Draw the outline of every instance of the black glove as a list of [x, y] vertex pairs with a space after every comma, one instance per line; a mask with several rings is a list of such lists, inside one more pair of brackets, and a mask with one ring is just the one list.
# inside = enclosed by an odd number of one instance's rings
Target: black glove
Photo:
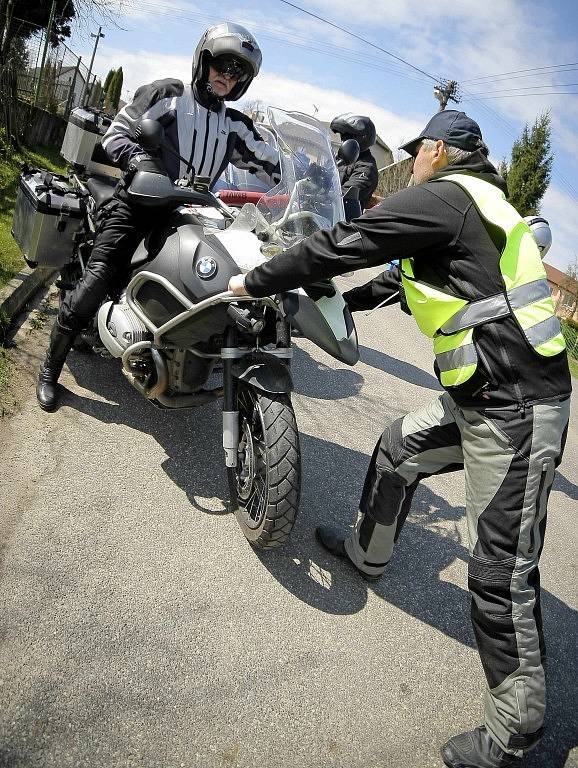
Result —
[[130, 181], [138, 171], [145, 171], [162, 175], [167, 176], [167, 172], [162, 162], [159, 158], [153, 157], [147, 153], [143, 152], [139, 152], [132, 156], [128, 164], [125, 174], [125, 178]]

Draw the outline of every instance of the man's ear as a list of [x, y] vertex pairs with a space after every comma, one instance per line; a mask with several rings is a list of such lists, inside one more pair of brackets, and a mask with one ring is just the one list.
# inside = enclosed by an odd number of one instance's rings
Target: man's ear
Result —
[[437, 140], [434, 152], [432, 159], [432, 166], [435, 170], [443, 168], [448, 165], [448, 161], [444, 142], [441, 140]]

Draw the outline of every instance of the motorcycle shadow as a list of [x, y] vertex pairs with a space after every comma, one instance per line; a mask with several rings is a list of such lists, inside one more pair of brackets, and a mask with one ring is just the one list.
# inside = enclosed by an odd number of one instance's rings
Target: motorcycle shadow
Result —
[[[294, 354], [292, 365], [292, 375], [295, 389], [295, 393], [316, 399], [327, 400], [336, 400], [349, 398], [359, 394], [364, 384], [364, 378], [350, 367], [343, 364], [343, 368], [333, 368], [313, 358], [304, 346], [310, 344], [318, 356], [326, 356], [312, 342], [301, 340], [300, 346], [293, 346]], [[341, 365], [327, 355], [327, 360], [334, 364]]]
[[228, 490], [223, 460], [221, 403], [217, 401], [198, 408], [179, 410], [162, 410], [155, 407], [136, 392], [120, 373], [118, 361], [98, 356], [72, 352], [66, 362], [78, 384], [110, 402], [83, 397], [65, 389], [63, 393], [62, 403], [105, 423], [126, 425], [138, 431], [150, 434], [166, 452], [168, 458], [160, 465], [172, 481], [185, 492], [189, 501], [198, 509], [208, 514], [220, 515], [228, 513]]

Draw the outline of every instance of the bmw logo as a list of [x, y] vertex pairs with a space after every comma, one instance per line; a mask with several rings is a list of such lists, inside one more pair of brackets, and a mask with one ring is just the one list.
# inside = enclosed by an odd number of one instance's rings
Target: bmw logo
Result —
[[212, 257], [204, 256], [197, 261], [195, 269], [198, 277], [205, 280], [214, 277], [217, 271], [217, 263]]

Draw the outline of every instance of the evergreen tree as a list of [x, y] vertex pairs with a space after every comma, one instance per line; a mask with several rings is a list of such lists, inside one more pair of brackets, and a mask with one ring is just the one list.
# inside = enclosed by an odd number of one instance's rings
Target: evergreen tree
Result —
[[114, 86], [115, 80], [117, 76], [117, 70], [111, 70], [107, 76], [105, 83], [104, 91], [105, 95], [104, 102], [104, 111], [111, 115], [114, 110], [112, 103], [112, 99], [114, 91]]
[[540, 204], [549, 184], [553, 159], [551, 152], [551, 123], [550, 116], [548, 112], [538, 116], [531, 129], [526, 124], [521, 136], [513, 145], [510, 165], [506, 170], [506, 176], [508, 191], [508, 200], [518, 211], [523, 216], [534, 215], [538, 213]]
[[118, 111], [118, 107], [123, 83], [123, 72], [122, 67], [119, 67], [111, 84], [110, 95], [110, 99], [111, 105], [115, 111]]
[[100, 79], [97, 78], [94, 84], [91, 89], [89, 98], [88, 103], [90, 107], [98, 108], [103, 94], [103, 88]]
[[115, 69], [110, 69], [107, 74], [103, 87], [103, 91], [106, 95], [110, 86], [111, 81], [115, 73]]

